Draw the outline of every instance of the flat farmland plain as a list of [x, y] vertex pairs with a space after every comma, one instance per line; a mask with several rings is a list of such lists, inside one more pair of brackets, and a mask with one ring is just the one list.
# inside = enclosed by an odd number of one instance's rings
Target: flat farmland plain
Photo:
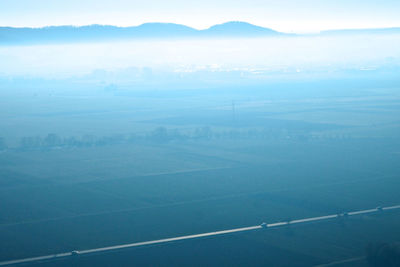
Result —
[[[0, 261], [173, 237], [276, 222], [400, 204], [400, 142], [398, 138], [400, 102], [396, 91], [387, 90], [378, 93], [374, 91], [367, 91], [364, 99], [355, 91], [347, 97], [344, 90], [340, 96], [319, 96], [314, 99], [285, 97], [264, 93], [257, 100], [248, 92], [241, 91], [228, 96], [222, 94], [189, 97], [189, 104], [183, 104], [188, 96], [177, 93], [168, 105], [158, 96], [145, 97], [109, 96], [113, 100], [83, 98], [76, 102], [81, 111], [68, 113], [68, 104], [58, 105], [35, 99], [30, 110], [16, 112], [12, 110], [30, 101], [26, 97], [8, 105], [9, 111], [0, 115], [5, 137], [12, 136], [8, 148], [0, 151]], [[308, 266], [349, 259], [351, 264], [365, 264], [365, 247], [372, 242], [400, 241], [399, 214], [392, 211], [329, 222], [188, 241], [39, 264], [45, 266], [102, 266], [131, 265], [152, 266], [207, 265]], [[70, 135], [89, 134], [96, 136], [76, 140], [112, 140], [113, 133], [121, 133], [125, 136], [103, 145], [69, 145], [65, 143], [38, 147], [24, 147], [16, 141], [24, 136], [41, 136], [43, 141], [50, 132], [67, 139]], [[21, 112], [30, 123], [17, 122]], [[234, 111], [230, 102], [225, 98], [238, 100]], [[99, 113], [107, 115], [105, 122], [100, 122]], [[54, 103], [63, 103], [60, 96]], [[127, 137], [133, 132], [135, 139]], [[38, 129], [43, 123], [46, 129]]]

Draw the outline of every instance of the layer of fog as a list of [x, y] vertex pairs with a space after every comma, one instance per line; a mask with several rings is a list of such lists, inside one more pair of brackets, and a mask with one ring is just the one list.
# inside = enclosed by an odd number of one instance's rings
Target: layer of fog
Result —
[[260, 70], [285, 72], [289, 69], [299, 71], [325, 68], [331, 70], [347, 68], [363, 69], [370, 69], [389, 65], [400, 66], [400, 35], [360, 35], [356, 36], [320, 36], [298, 37], [209, 40], [140, 40], [125, 42], [45, 45], [19, 46], [0, 46], [0, 76], [24, 76], [48, 78], [55, 78], [86, 75], [100, 69], [117, 72], [129, 68], [147, 68], [169, 72], [191, 72], [201, 70], [221, 71], [238, 70], [255, 71]]

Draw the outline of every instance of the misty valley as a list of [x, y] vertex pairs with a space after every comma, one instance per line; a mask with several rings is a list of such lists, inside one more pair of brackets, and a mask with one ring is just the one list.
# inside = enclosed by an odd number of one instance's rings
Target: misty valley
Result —
[[83, 26], [15, 27], [0, 27], [0, 266], [315, 266], [400, 266], [400, 28], [326, 30], [316, 33], [282, 32], [244, 22], [233, 21], [201, 29], [173, 23], [148, 23], [129, 27], [98, 25]]

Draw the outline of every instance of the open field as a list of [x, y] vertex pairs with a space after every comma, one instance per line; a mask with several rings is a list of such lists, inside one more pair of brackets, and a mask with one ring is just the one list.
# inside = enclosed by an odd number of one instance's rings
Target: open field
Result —
[[[167, 93], [157, 91], [145, 96], [141, 91], [127, 95], [77, 96], [72, 91], [50, 95], [43, 93], [32, 99], [30, 90], [17, 92], [22, 96], [14, 100], [3, 92], [0, 108], [0, 137], [4, 137], [7, 147], [0, 152], [0, 261], [144, 241], [243, 227], [260, 223], [318, 216], [347, 211], [400, 204], [400, 170], [400, 94], [392, 88], [356, 90], [330, 89], [310, 97], [315, 92], [315, 88], [301, 95], [287, 94], [258, 89], [223, 91], [217, 93], [190, 91], [171, 93], [169, 98], [162, 97]], [[133, 264], [147, 266], [207, 265], [308, 266], [365, 256], [365, 247], [372, 242], [391, 242], [400, 240], [400, 214], [394, 211], [378, 215], [366, 215], [356, 219], [302, 226], [265, 232], [260, 231], [130, 250], [44, 264], [42, 266], [129, 266]], [[40, 143], [28, 146], [20, 140], [25, 137], [39, 137]], [[48, 134], [55, 134], [53, 144]], [[72, 136], [75, 141], [67, 141]]]

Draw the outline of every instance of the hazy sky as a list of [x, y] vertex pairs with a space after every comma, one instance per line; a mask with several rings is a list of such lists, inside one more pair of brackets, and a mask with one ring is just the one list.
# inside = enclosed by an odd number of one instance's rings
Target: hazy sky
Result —
[[27, 26], [36, 27], [50, 25], [71, 25], [108, 24], [124, 26], [138, 25], [147, 22], [171, 22], [183, 24], [197, 28], [206, 28], [214, 24], [235, 20], [245, 21], [255, 24], [287, 32], [311, 32], [325, 29], [354, 28], [400, 27], [400, 0], [394, 0], [273, 0], [204, 0], [200, 1], [180, 0], [72, 0], [65, 1], [55, 0], [0, 0], [0, 26]]

